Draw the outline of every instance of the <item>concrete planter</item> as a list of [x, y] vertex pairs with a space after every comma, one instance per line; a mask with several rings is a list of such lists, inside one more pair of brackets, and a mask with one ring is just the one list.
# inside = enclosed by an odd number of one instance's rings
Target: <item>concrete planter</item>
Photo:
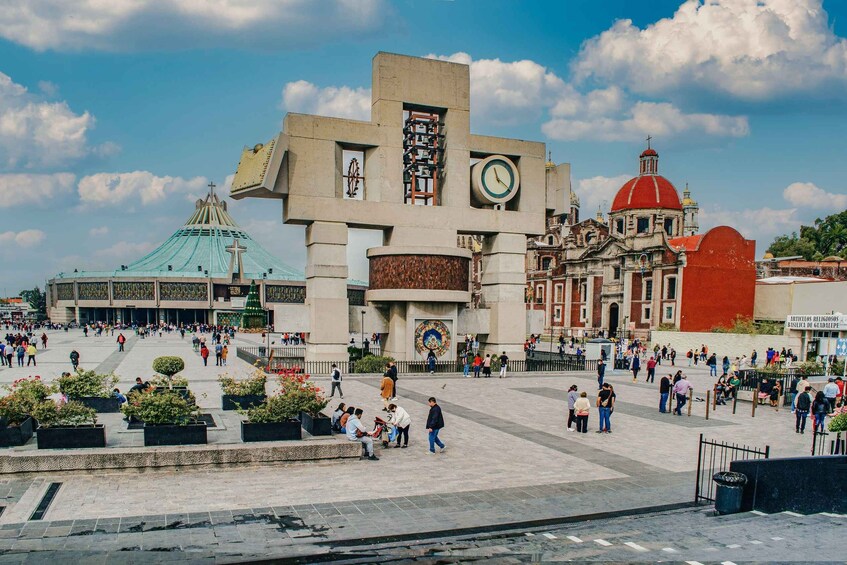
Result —
[[144, 446], [179, 445], [202, 444], [207, 444], [207, 425], [203, 422], [183, 425], [165, 424], [144, 424]]
[[5, 420], [0, 428], [0, 447], [5, 447], [20, 446], [25, 444], [32, 438], [35, 425], [33, 417], [28, 417], [19, 425], [7, 426]]
[[156, 387], [154, 390], [155, 393], [162, 393], [170, 391], [179, 395], [185, 400], [189, 400], [190, 396], [190, 390], [186, 387], [175, 387], [171, 388], [165, 387]]
[[80, 397], [78, 398], [71, 398], [71, 400], [77, 401], [94, 410], [99, 413], [116, 413], [120, 412], [120, 403], [118, 399], [114, 397]]
[[305, 429], [311, 436], [328, 436], [332, 434], [331, 425], [331, 419], [323, 414], [319, 414], [314, 417], [305, 412], [300, 412], [300, 421], [303, 429]]
[[222, 409], [226, 411], [234, 411], [240, 408], [247, 409], [255, 407], [263, 403], [267, 397], [266, 395], [228, 395], [224, 394], [222, 397]]
[[241, 422], [241, 436], [243, 442], [274, 441], [299, 440], [302, 439], [302, 430], [300, 421], [296, 420], [285, 422], [259, 423]]
[[103, 424], [83, 426], [70, 426], [42, 427], [38, 429], [37, 442], [38, 449], [65, 449], [106, 447], [105, 428]]

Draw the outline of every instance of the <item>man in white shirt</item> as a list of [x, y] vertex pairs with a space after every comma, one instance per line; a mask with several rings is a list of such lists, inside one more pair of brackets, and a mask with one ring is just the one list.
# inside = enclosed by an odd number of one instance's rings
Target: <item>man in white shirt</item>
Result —
[[368, 460], [375, 461], [380, 460], [374, 455], [373, 440], [371, 435], [362, 424], [360, 419], [363, 413], [363, 409], [356, 409], [353, 415], [348, 419], [345, 427], [348, 440], [360, 442], [365, 445]]
[[823, 393], [830, 405], [830, 414], [834, 411], [836, 403], [836, 397], [838, 396], [839, 390], [834, 378], [829, 378], [827, 385], [823, 389]]

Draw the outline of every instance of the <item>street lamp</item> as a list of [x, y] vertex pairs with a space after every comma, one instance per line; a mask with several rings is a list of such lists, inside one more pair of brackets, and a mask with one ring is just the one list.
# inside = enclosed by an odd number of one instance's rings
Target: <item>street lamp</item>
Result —
[[361, 326], [361, 342], [360, 344], [361, 348], [361, 357], [364, 358], [364, 320], [366, 312], [366, 310], [362, 309], [364, 310], [361, 310], [362, 317]]

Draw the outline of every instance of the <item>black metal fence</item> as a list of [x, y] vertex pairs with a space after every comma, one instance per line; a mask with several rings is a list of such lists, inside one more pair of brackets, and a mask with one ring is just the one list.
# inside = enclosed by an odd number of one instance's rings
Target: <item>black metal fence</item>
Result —
[[790, 390], [792, 381], [796, 378], [802, 378], [795, 367], [794, 368], [782, 369], [778, 372], [760, 371], [756, 369], [746, 369], [738, 371], [738, 376], [742, 383], [738, 386], [738, 390], [745, 391], [755, 391], [759, 383], [766, 377], [770, 383], [780, 382], [783, 398], [783, 405], [791, 405], [791, 399]]
[[841, 437], [841, 433], [837, 433], [835, 439], [829, 439], [830, 433], [823, 431], [814, 431], [812, 439], [811, 456], [830, 455], [843, 455], [847, 454], [847, 439]]
[[[356, 361], [337, 362], [327, 361], [305, 361], [303, 357], [288, 357], [275, 354], [268, 365], [268, 357], [264, 354], [266, 350], [260, 347], [237, 347], [237, 356], [249, 363], [276, 372], [297, 368], [310, 375], [330, 374], [334, 363], [343, 374], [357, 373]], [[508, 372], [555, 372], [596, 371], [597, 361], [588, 361], [583, 357], [567, 355], [563, 358], [549, 359], [532, 358], [518, 361], [509, 361]], [[428, 362], [423, 361], [396, 361], [397, 371], [402, 374], [425, 374], [431, 372]], [[458, 361], [436, 361], [432, 373], [450, 373], [463, 372], [464, 366], [462, 362]], [[499, 370], [499, 360], [492, 364], [492, 372], [496, 374]]]
[[707, 440], [700, 433], [695, 492], [695, 503], [715, 503], [715, 498], [713, 476], [716, 472], [728, 471], [731, 461], [755, 459], [768, 459], [770, 450], [768, 445], [763, 449], [724, 442]]

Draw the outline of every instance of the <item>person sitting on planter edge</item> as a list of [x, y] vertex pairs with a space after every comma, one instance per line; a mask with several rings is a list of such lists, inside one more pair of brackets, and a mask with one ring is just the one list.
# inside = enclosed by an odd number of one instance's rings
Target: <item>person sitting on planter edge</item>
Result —
[[346, 434], [349, 441], [361, 442], [365, 446], [368, 460], [375, 461], [379, 460], [374, 454], [374, 443], [371, 435], [362, 424], [360, 419], [363, 413], [363, 409], [356, 409], [353, 415], [349, 417], [346, 423]]
[[355, 409], [353, 406], [349, 406], [344, 413], [340, 416], [338, 424], [340, 429], [340, 433], [346, 434], [346, 425], [349, 418], [353, 416]]
[[118, 388], [114, 388], [113, 393], [113, 398], [114, 396], [118, 400], [120, 404], [123, 404], [127, 402], [127, 397], [122, 394], [121, 394], [119, 389]]
[[149, 382], [143, 382], [141, 378], [137, 376], [136, 383], [130, 390], [128, 394], [132, 394], [134, 392], [142, 393], [146, 391], [150, 386]]
[[333, 413], [331, 417], [331, 428], [334, 432], [339, 433], [341, 432], [341, 427], [340, 423], [341, 416], [345, 414], [346, 408], [346, 404], [342, 402], [338, 405], [337, 409]]

